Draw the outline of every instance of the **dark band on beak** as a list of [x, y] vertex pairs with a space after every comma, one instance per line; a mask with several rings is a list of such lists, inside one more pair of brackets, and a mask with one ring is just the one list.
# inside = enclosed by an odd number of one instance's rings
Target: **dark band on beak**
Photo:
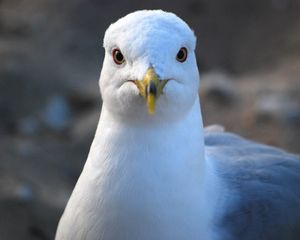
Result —
[[147, 87], [148, 89], [147, 94], [150, 94], [154, 96], [155, 97], [157, 97], [157, 87], [154, 81], [150, 81], [150, 83]]

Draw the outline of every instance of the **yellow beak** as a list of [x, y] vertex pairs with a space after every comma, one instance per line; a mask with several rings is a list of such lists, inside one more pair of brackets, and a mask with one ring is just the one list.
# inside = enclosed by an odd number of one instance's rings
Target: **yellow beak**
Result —
[[145, 98], [149, 114], [153, 114], [155, 113], [155, 109], [156, 101], [161, 94], [162, 94], [164, 86], [165, 86], [168, 81], [169, 80], [161, 80], [157, 75], [153, 67], [150, 67], [147, 71], [143, 79], [144, 80], [135, 80], [135, 84], [136, 84], [139, 90], [141, 96]]

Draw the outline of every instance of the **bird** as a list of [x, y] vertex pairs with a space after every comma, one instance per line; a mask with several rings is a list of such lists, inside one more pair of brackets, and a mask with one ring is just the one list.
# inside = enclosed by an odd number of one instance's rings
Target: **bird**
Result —
[[138, 10], [121, 18], [109, 26], [105, 33], [103, 43], [105, 54], [99, 81], [100, 90], [103, 102], [98, 126], [85, 164], [57, 227], [56, 240], [202, 240], [300, 240], [300, 156], [281, 149], [249, 140], [225, 130], [220, 126], [203, 127], [200, 99], [198, 94], [201, 81], [195, 54], [196, 35], [186, 22], [173, 13], [160, 10]]

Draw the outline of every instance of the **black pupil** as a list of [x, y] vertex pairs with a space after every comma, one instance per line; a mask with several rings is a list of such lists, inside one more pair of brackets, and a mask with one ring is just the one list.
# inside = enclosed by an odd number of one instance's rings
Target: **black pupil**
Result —
[[122, 62], [123, 60], [123, 56], [121, 52], [119, 51], [117, 51], [115, 55], [117, 61]]
[[179, 59], [183, 59], [185, 56], [185, 54], [183, 50], [180, 50], [177, 55], [178, 60]]

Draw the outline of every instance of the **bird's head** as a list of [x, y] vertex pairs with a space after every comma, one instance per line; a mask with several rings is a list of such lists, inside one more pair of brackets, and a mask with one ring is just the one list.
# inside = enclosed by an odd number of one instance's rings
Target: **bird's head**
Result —
[[105, 56], [100, 78], [100, 87], [104, 105], [111, 112], [129, 120], [138, 119], [155, 119], [168, 118], [177, 119], [184, 115], [193, 105], [197, 98], [199, 81], [199, 77], [194, 50], [195, 50], [196, 40], [193, 32], [186, 23], [174, 14], [158, 10], [144, 10], [132, 13], [120, 19], [109, 27], [105, 34], [104, 40]]

